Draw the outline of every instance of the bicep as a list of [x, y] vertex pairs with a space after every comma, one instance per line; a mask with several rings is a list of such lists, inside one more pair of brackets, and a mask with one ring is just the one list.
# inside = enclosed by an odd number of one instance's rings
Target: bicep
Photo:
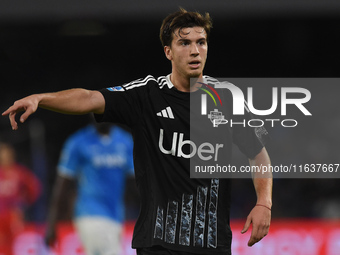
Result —
[[90, 97], [91, 112], [95, 113], [96, 114], [103, 114], [105, 109], [105, 101], [104, 97], [101, 92], [97, 91], [90, 91], [91, 94]]

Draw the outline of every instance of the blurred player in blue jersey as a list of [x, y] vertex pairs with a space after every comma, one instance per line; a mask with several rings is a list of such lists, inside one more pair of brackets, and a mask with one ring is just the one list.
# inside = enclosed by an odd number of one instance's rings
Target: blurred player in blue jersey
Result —
[[74, 223], [87, 255], [117, 255], [120, 253], [122, 226], [124, 215], [124, 197], [125, 179], [128, 175], [133, 176], [133, 158], [132, 154], [133, 146], [132, 136], [126, 131], [116, 126], [111, 126], [107, 124], [98, 124], [85, 127], [69, 137], [64, 146], [58, 166], [58, 176], [54, 188], [52, 202], [48, 217], [48, 224], [45, 239], [47, 244], [52, 245], [56, 237], [56, 224], [58, 217], [58, 210], [65, 201], [72, 198], [68, 192], [72, 182], [77, 181], [77, 194], [74, 211]]

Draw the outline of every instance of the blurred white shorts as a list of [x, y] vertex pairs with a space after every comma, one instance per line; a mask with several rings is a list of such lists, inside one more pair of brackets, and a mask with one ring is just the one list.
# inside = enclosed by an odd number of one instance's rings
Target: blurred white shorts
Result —
[[102, 217], [80, 217], [74, 220], [77, 232], [80, 238], [84, 248], [87, 255], [119, 255], [121, 251], [122, 233], [122, 225], [115, 221]]

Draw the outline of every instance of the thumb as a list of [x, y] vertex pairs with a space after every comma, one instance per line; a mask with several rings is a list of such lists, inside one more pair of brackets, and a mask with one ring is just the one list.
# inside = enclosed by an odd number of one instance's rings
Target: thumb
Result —
[[249, 227], [251, 223], [251, 218], [249, 217], [247, 217], [247, 219], [243, 228], [241, 232], [241, 234], [243, 234], [248, 231]]

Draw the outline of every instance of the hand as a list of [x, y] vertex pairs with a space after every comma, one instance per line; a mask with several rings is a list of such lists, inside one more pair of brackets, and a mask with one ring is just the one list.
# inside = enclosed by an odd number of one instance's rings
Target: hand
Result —
[[16, 114], [23, 111], [24, 112], [21, 116], [20, 118], [20, 122], [22, 123], [33, 113], [37, 110], [39, 104], [38, 95], [31, 95], [20, 100], [13, 102], [15, 103], [4, 112], [3, 111], [2, 116], [9, 115], [10, 122], [13, 130], [17, 130], [18, 129], [18, 125], [15, 119]]
[[248, 246], [252, 246], [259, 241], [268, 234], [271, 218], [271, 210], [265, 207], [261, 206], [255, 206], [252, 210], [248, 216], [245, 224], [242, 231], [241, 232], [243, 235], [248, 230], [251, 223], [252, 223], [252, 230], [250, 238], [248, 242]]

